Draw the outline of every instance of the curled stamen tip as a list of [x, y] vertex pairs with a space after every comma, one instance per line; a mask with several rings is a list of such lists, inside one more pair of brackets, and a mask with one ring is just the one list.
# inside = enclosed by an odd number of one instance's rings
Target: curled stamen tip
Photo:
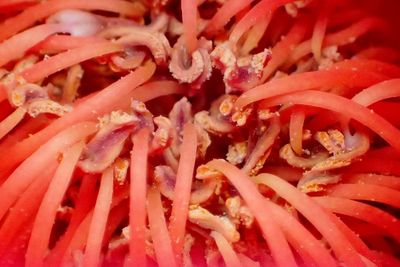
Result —
[[190, 205], [189, 208], [188, 218], [191, 222], [196, 224], [204, 228], [210, 229], [221, 233], [225, 238], [231, 242], [236, 242], [240, 240], [240, 235], [235, 226], [227, 217], [214, 215], [212, 213], [198, 205]]
[[290, 145], [291, 144], [286, 144], [280, 149], [279, 154], [281, 158], [287, 161], [287, 163], [295, 167], [306, 169], [307, 168], [312, 168], [316, 165], [324, 161], [328, 158], [328, 154], [324, 152], [320, 152], [316, 154], [312, 154], [311, 156], [306, 158], [297, 156], [292, 149]]
[[38, 99], [47, 99], [48, 95], [45, 89], [38, 85], [34, 84], [22, 84], [14, 89], [10, 88], [9, 95], [9, 102], [13, 105], [17, 107], [21, 106], [31, 101]]
[[196, 176], [195, 177], [202, 180], [205, 179], [217, 179], [222, 178], [223, 174], [218, 171], [213, 169], [207, 165], [201, 165], [197, 168], [196, 172]]
[[180, 59], [179, 58], [178, 51], [173, 50], [172, 54], [172, 58], [169, 67], [169, 69], [173, 77], [181, 82], [186, 83], [190, 83], [195, 81], [203, 73], [204, 65], [203, 59], [201, 53], [197, 50], [192, 53], [192, 57], [191, 64], [189, 68], [186, 67], [187, 64]]
[[[132, 27], [134, 28], [125, 29], [126, 33], [121, 35], [123, 36], [118, 39], [114, 41], [117, 43], [122, 44], [128, 47], [131, 46], [145, 46], [149, 49], [155, 60], [158, 65], [166, 63], [168, 58], [171, 53], [171, 48], [168, 40], [165, 35], [159, 32], [155, 32], [144, 29], [140, 29]], [[109, 32], [103, 32], [104, 35], [110, 34], [109, 38], [115, 34], [111, 31]]]
[[318, 131], [320, 132], [315, 133], [315, 138], [329, 153], [334, 154], [344, 152], [345, 148], [345, 140], [344, 136], [340, 131], [336, 130], [328, 130], [327, 132], [323, 131]]
[[46, 113], [52, 114], [56, 115], [60, 117], [67, 113], [72, 111], [72, 107], [68, 106], [62, 105], [54, 101], [47, 99], [40, 99], [32, 101], [28, 104], [27, 111], [29, 115], [33, 117], [37, 117], [39, 114]]
[[12, 92], [10, 98], [10, 103], [17, 107], [22, 106], [24, 104], [25, 100], [25, 96], [20, 92]]
[[164, 34], [157, 32], [155, 33], [154, 33], [156, 38], [158, 39], [162, 46], [164, 50], [154, 50], [154, 56], [157, 62], [161, 64], [161, 63], [165, 63], [167, 59], [171, 54], [172, 53], [172, 49], [168, 40]]
[[153, 119], [155, 125], [157, 125], [157, 129], [153, 134], [153, 138], [151, 146], [151, 151], [154, 152], [162, 150], [166, 148], [171, 143], [173, 134], [173, 130], [171, 121], [167, 118], [162, 116], [158, 116]]
[[212, 64], [209, 52], [211, 51], [212, 47], [212, 42], [204, 38], [200, 38], [198, 45], [198, 49], [189, 54], [185, 45], [181, 37], [174, 46], [172, 53], [171, 60], [169, 65], [169, 69], [173, 77], [182, 83], [189, 83], [192, 88], [196, 89], [200, 88], [203, 83], [211, 77], [212, 69]]

